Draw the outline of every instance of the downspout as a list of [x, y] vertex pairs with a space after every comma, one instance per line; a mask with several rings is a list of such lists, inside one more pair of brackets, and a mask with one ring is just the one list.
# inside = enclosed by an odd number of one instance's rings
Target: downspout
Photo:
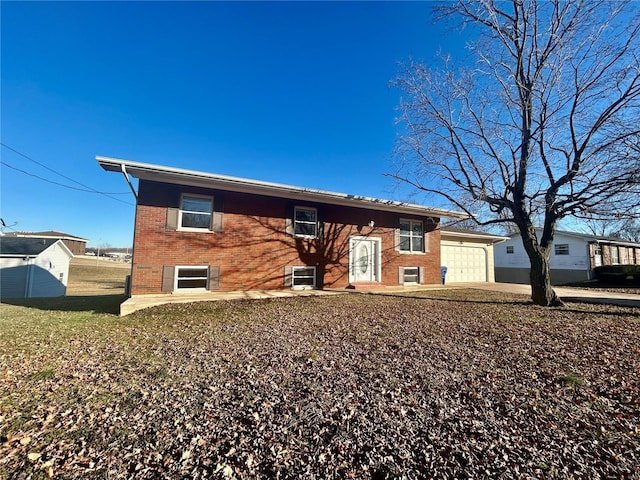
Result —
[[[138, 196], [130, 180], [127, 172], [124, 163], [121, 163], [121, 171], [133, 194], [136, 201], [136, 213], [135, 217], [137, 218], [137, 214]], [[124, 286], [127, 291], [125, 291], [126, 295], [130, 298], [131, 296], [131, 292], [133, 276], [133, 258], [131, 264], [130, 273], [128, 277], [128, 285]], [[134, 225], [134, 246], [135, 244], [135, 223]]]
[[124, 163], [121, 163], [121, 172], [122, 172], [125, 179], [129, 186], [129, 187], [137, 201], [138, 197], [136, 192], [130, 180], [127, 172]]

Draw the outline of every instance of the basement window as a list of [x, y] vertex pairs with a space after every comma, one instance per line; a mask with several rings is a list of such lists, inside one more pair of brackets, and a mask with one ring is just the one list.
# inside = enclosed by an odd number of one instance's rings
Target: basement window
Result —
[[315, 289], [316, 270], [316, 266], [306, 266], [302, 267], [301, 266], [297, 267], [292, 267], [292, 288], [297, 289]]
[[403, 272], [403, 282], [406, 286], [406, 284], [419, 284], [419, 267], [404, 267]]
[[175, 272], [176, 272], [175, 281], [175, 290], [207, 290], [209, 274], [208, 267], [195, 267], [192, 266], [188, 267], [176, 267]]

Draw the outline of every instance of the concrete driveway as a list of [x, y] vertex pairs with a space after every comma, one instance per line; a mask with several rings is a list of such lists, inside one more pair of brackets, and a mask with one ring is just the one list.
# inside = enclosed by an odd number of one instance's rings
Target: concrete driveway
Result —
[[[571, 301], [608, 304], [640, 308], [640, 295], [615, 292], [609, 292], [589, 289], [585, 289], [557, 286], [553, 288], [563, 301]], [[481, 283], [457, 283], [449, 285], [455, 288], [469, 288], [492, 291], [505, 292], [517, 294], [531, 295], [531, 289], [530, 285], [503, 283]]]

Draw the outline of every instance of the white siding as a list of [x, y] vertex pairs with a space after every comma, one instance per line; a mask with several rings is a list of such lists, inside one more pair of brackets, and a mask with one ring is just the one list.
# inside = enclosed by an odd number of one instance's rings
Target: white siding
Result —
[[69, 265], [71, 256], [67, 249], [60, 242], [56, 242], [34, 258], [25, 259], [21, 257], [12, 257], [0, 259], [1, 274], [0, 279], [0, 295], [4, 298], [47, 297], [65, 296], [68, 279]]
[[[573, 270], [590, 270], [588, 247], [588, 243], [584, 240], [557, 233], [554, 237], [554, 244], [567, 244], [569, 247], [569, 255], [556, 255], [554, 246], [551, 250], [550, 265], [550, 269]], [[514, 237], [498, 245], [494, 249], [495, 263], [496, 268], [530, 268], [530, 262], [522, 243], [520, 235]], [[512, 246], [514, 250], [514, 254], [507, 254], [507, 246]]]
[[5, 298], [21, 298], [25, 297], [27, 273], [26, 262], [21, 258], [0, 258], [0, 297]]
[[33, 263], [33, 271], [30, 280], [29, 292], [31, 297], [53, 297], [65, 295], [68, 278], [69, 266], [70, 258], [68, 254], [59, 243], [55, 243], [45, 250], [37, 257]]

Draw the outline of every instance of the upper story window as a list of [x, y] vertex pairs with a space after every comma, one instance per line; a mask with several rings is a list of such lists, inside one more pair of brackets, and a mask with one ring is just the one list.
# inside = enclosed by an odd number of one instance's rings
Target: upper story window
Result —
[[302, 237], [317, 237], [318, 230], [317, 213], [317, 209], [309, 207], [295, 207], [294, 212], [294, 235]]
[[418, 252], [422, 253], [424, 250], [424, 234], [422, 221], [402, 219], [400, 220], [399, 239], [399, 248], [401, 252]]
[[567, 244], [555, 244], [554, 247], [555, 255], [569, 255], [569, 245]]
[[506, 246], [506, 253], [509, 254], [514, 254], [514, 246]]
[[213, 198], [208, 196], [191, 195], [183, 194], [181, 200], [179, 224], [179, 228], [186, 229], [211, 230], [212, 226], [213, 208]]

